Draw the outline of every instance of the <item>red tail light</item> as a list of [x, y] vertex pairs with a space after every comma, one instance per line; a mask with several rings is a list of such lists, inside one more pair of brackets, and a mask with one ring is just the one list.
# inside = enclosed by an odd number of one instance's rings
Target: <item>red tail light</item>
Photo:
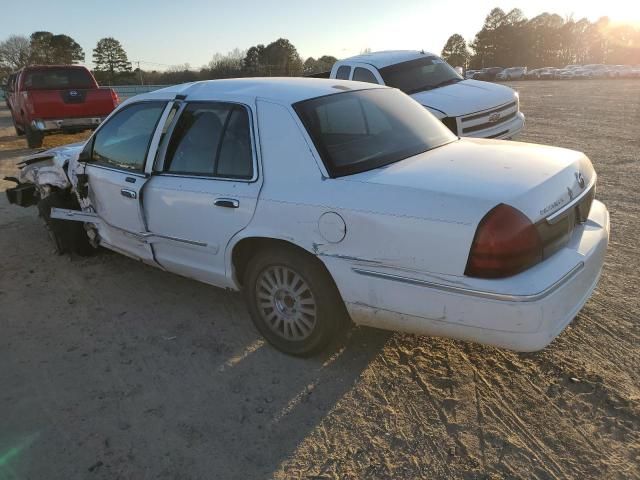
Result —
[[483, 278], [500, 278], [514, 275], [528, 268], [542, 260], [543, 252], [543, 245], [535, 225], [519, 210], [504, 204], [500, 204], [485, 215], [477, 228], [464, 275]]
[[114, 108], [118, 106], [120, 102], [120, 100], [115, 90], [112, 89], [111, 91], [111, 95], [114, 106]]

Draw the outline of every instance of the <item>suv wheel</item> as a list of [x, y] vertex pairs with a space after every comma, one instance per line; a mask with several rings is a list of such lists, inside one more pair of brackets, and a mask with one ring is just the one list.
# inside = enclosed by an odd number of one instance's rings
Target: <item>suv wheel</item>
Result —
[[306, 356], [316, 353], [323, 349], [333, 337], [347, 315], [344, 305], [337, 289], [328, 273], [318, 261], [293, 248], [274, 248], [258, 253], [250, 262], [244, 276], [244, 293], [252, 320], [258, 330], [276, 348], [291, 355]]

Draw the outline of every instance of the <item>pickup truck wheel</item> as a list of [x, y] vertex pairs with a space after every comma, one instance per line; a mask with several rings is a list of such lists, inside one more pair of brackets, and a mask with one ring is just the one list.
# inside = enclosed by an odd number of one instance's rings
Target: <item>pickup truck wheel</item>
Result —
[[27, 143], [29, 148], [38, 148], [42, 146], [44, 136], [43, 132], [38, 131], [33, 129], [28, 125], [25, 126], [25, 131]]
[[344, 305], [335, 285], [329, 275], [322, 266], [305, 254], [294, 249], [284, 248], [274, 248], [259, 253], [251, 260], [245, 273], [244, 284], [244, 293], [252, 320], [258, 330], [276, 348], [288, 354], [299, 356], [309, 356], [322, 350], [332, 338], [346, 316]]
[[24, 135], [24, 131], [19, 127], [12, 115], [12, 120], [16, 135], [18, 136], [22, 136]]
[[49, 236], [53, 242], [56, 254], [61, 255], [67, 253], [75, 253], [82, 256], [90, 256], [95, 250], [91, 245], [81, 222], [60, 220], [51, 218], [51, 208], [60, 208], [73, 209], [78, 208], [70, 194], [61, 192], [54, 192], [42, 199], [38, 203], [38, 207], [39, 215], [43, 220]]

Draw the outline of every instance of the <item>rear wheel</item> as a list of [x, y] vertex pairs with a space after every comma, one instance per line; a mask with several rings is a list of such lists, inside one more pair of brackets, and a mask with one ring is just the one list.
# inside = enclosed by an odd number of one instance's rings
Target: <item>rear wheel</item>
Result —
[[25, 131], [27, 143], [29, 148], [37, 148], [41, 147], [43, 142], [44, 136], [43, 132], [32, 129], [29, 125], [25, 125]]
[[306, 356], [316, 353], [323, 349], [333, 337], [345, 320], [347, 315], [341, 298], [336, 287], [328, 273], [318, 261], [293, 248], [278, 247], [265, 250], [257, 254], [250, 262], [244, 276], [244, 293], [252, 320], [256, 327], [267, 340], [278, 349], [291, 355]]

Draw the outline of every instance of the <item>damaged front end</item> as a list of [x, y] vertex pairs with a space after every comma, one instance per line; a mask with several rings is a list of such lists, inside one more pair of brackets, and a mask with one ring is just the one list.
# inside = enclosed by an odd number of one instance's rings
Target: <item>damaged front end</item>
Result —
[[17, 165], [20, 170], [18, 177], [5, 177], [5, 180], [16, 182], [16, 187], [8, 188], [6, 192], [9, 203], [25, 207], [37, 205], [39, 214], [43, 220], [58, 254], [73, 252], [83, 255], [89, 254], [98, 246], [97, 233], [91, 224], [74, 221], [68, 222], [68, 214], [75, 212], [82, 214], [83, 208], [90, 208], [89, 200], [82, 194], [86, 189], [86, 175], [80, 172], [83, 166], [78, 160], [84, 144], [80, 143], [56, 148], [30, 155]]
[[17, 165], [20, 171], [18, 177], [5, 177], [5, 180], [14, 182], [16, 186], [5, 190], [9, 203], [25, 207], [36, 205], [40, 199], [47, 197], [53, 190], [64, 191], [72, 188], [72, 183], [68, 172], [70, 163], [76, 162], [84, 144], [78, 143], [43, 151], [26, 157]]

